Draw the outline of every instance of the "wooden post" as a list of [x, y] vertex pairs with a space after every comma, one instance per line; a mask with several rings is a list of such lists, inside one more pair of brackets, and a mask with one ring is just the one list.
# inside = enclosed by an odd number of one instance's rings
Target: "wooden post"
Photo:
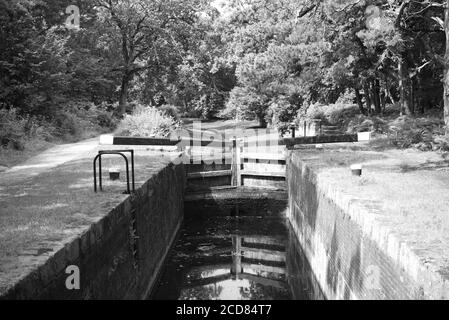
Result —
[[238, 275], [242, 273], [243, 272], [242, 267], [242, 248], [241, 250], [242, 242], [242, 238], [239, 236], [232, 236], [233, 249], [233, 254], [232, 259], [233, 261], [231, 269], [231, 273], [234, 277], [234, 279], [238, 279]]
[[192, 150], [191, 146], [185, 146], [184, 152], [186, 157], [188, 158], [189, 162], [189, 164], [193, 164], [193, 161]]
[[307, 135], [307, 123], [308, 122], [304, 121], [304, 135], [302, 136], [306, 137]]
[[292, 137], [295, 138], [295, 134], [296, 128], [293, 126], [291, 127]]
[[233, 186], [237, 186], [237, 187], [242, 185], [241, 176], [241, 140], [236, 138], [235, 138], [233, 139], [232, 140], [232, 156], [231, 173], [232, 171], [231, 184]]
[[236, 150], [237, 142], [235, 138], [233, 139], [232, 140], [231, 159], [231, 186], [237, 186], [237, 177], [236, 154]]
[[236, 155], [237, 179], [237, 186], [241, 186], [242, 185], [241, 170], [241, 157], [242, 139], [237, 139], [236, 144]]

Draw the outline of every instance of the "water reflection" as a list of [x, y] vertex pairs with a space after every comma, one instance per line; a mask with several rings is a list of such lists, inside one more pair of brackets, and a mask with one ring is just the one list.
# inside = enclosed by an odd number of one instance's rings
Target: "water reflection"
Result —
[[186, 221], [180, 238], [172, 251], [153, 299], [182, 299], [219, 300], [240, 299], [248, 300], [261, 299], [290, 299], [290, 291], [286, 282], [286, 229], [284, 219], [277, 217], [271, 217], [263, 219], [259, 217], [213, 217], [204, 219], [194, 219]]
[[[181, 290], [179, 299], [194, 299], [198, 298], [227, 300], [232, 299], [252, 299], [288, 298], [289, 294], [285, 281], [285, 244], [273, 238], [251, 237], [231, 235], [232, 247], [205, 250], [203, 254], [222, 255], [230, 254], [229, 263], [192, 267], [186, 273], [186, 283], [185, 288]], [[265, 248], [266, 242], [276, 243], [276, 248]]]
[[302, 252], [280, 210], [278, 215], [272, 214], [268, 215], [235, 217], [229, 216], [197, 216], [186, 219], [180, 236], [171, 252], [163, 271], [159, 282], [150, 299], [183, 300], [254, 300], [309, 299], [308, 294], [312, 286], [309, 267], [304, 257], [298, 257]]

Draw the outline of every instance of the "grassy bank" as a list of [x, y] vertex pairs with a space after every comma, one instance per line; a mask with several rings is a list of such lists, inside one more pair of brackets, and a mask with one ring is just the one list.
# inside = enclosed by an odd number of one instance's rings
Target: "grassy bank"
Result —
[[332, 105], [316, 105], [312, 106], [308, 109], [306, 114], [302, 116], [302, 120], [320, 119], [323, 126], [329, 125], [337, 127], [343, 133], [352, 133], [369, 131], [373, 132], [373, 139], [370, 145], [375, 149], [414, 149], [422, 151], [435, 151], [445, 153], [449, 152], [449, 139], [445, 132], [445, 126], [441, 110], [437, 109], [428, 110], [424, 113], [411, 116], [409, 115], [401, 115], [399, 106], [395, 105], [391, 105], [387, 106], [383, 113], [378, 115], [365, 115], [361, 114], [359, 109], [356, 105], [346, 104], [336, 104]]

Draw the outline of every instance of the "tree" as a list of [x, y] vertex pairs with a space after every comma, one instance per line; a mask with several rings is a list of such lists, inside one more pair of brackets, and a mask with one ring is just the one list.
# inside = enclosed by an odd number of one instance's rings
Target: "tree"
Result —
[[446, 38], [446, 42], [444, 62], [444, 71], [443, 75], [444, 91], [444, 97], [443, 95], [444, 103], [444, 119], [446, 126], [446, 132], [449, 132], [449, 0], [444, 2], [445, 6], [444, 13], [444, 21], [443, 25]]
[[152, 1], [140, 0], [97, 0], [98, 16], [102, 23], [109, 25], [107, 37], [110, 42], [121, 49], [120, 53], [122, 60], [119, 69], [121, 73], [121, 82], [119, 100], [119, 114], [123, 115], [126, 111], [126, 107], [131, 83], [135, 76], [150, 68], [158, 59], [161, 48], [166, 49], [168, 44], [175, 50], [181, 44], [175, 32], [185, 31], [193, 25], [197, 18], [196, 12], [201, 9], [199, 0], [182, 1], [178, 0], [171, 1], [157, 0]]

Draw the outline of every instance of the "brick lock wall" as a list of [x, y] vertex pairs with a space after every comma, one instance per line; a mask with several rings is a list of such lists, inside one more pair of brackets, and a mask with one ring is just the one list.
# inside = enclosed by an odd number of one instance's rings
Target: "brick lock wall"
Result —
[[[1, 298], [5, 299], [141, 299], [147, 295], [155, 281], [157, 273], [183, 219], [183, 207], [185, 183], [185, 174], [183, 165], [169, 165], [154, 176], [138, 189], [135, 195], [130, 196], [97, 223], [92, 225], [87, 231], [56, 252], [47, 262], [19, 282]], [[79, 266], [81, 282], [81, 290], [67, 290], [65, 283], [68, 276], [64, 271], [69, 264]]]
[[[295, 153], [291, 153], [288, 162], [289, 220], [315, 276], [319, 286], [327, 299], [425, 299], [423, 287], [406, 272], [405, 268], [392, 259], [384, 247], [379, 246], [379, 241], [374, 241], [372, 235], [367, 233], [367, 226], [362, 227], [354, 218], [349, 209], [341, 206], [335, 200], [340, 196], [329, 188], [320, 188], [316, 175]], [[389, 241], [391, 246], [396, 244], [394, 239], [389, 238], [384, 241]]]

